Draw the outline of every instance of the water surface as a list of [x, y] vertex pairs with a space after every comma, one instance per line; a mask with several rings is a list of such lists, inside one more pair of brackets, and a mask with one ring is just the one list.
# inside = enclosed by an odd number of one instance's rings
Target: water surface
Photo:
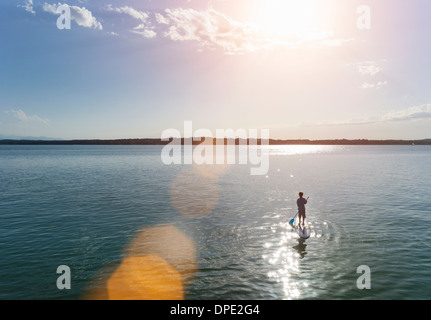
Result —
[[[164, 165], [160, 159], [161, 146], [0, 146], [0, 299], [80, 299], [105, 267], [118, 264], [124, 259], [124, 251], [140, 231], [160, 225], [172, 226], [192, 241], [196, 251], [196, 267], [186, 280], [185, 299], [430, 299], [431, 217], [430, 146], [273, 146], [269, 147], [270, 165], [267, 175], [251, 177], [249, 165], [212, 166]], [[303, 242], [287, 223], [296, 213], [296, 197], [300, 190], [310, 197], [307, 207], [307, 220], [312, 229], [312, 236]], [[56, 286], [56, 268], [62, 264], [69, 265], [72, 273], [72, 290], [58, 290]], [[360, 265], [369, 265], [371, 272], [371, 290], [359, 290], [355, 283], [360, 275], [356, 271]]]

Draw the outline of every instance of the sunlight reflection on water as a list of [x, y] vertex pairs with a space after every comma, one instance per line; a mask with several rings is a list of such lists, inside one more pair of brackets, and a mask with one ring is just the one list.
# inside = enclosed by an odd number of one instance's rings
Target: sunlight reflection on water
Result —
[[297, 299], [310, 294], [309, 287], [312, 285], [309, 279], [302, 276], [304, 270], [301, 261], [308, 254], [307, 249], [307, 242], [314, 238], [321, 238], [327, 231], [328, 225], [326, 221], [319, 224], [311, 222], [306, 223], [312, 229], [311, 233], [310, 240], [300, 239], [296, 233], [287, 222], [281, 222], [274, 224], [271, 228], [273, 239], [264, 243], [265, 254], [262, 255], [262, 259], [270, 265], [270, 270], [267, 274], [268, 278], [272, 279], [281, 284], [283, 295], [283, 299], [288, 300]]
[[272, 232], [280, 236], [278, 243], [273, 244], [269, 242], [265, 243], [264, 247], [268, 250], [269, 254], [265, 254], [261, 257], [276, 269], [268, 272], [268, 277], [275, 280], [280, 283], [281, 283], [284, 296], [284, 299], [297, 299], [301, 294], [300, 288], [303, 286], [308, 286], [306, 282], [300, 282], [297, 280], [297, 276], [300, 271], [299, 264], [299, 260], [301, 257], [300, 250], [295, 250], [288, 244], [291, 244], [293, 239], [297, 237], [296, 233], [290, 232], [288, 223], [280, 223], [272, 226]]
[[302, 154], [323, 153], [332, 152], [338, 146], [330, 145], [271, 145], [262, 148], [268, 150], [270, 155], [297, 155]]

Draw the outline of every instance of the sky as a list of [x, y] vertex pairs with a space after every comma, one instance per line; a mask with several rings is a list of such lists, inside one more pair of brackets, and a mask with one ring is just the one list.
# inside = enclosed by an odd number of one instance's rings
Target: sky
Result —
[[[43, 137], [59, 139], [98, 139], [159, 138], [164, 130], [173, 128], [183, 131], [184, 121], [192, 121], [194, 129], [205, 128], [215, 133], [216, 129], [269, 129], [272, 139], [431, 139], [431, 39], [428, 34], [431, 27], [431, 1], [425, 0], [293, 0], [145, 0], [103, 1], [1, 0], [0, 5], [0, 138], [15, 137]], [[66, 3], [70, 11], [70, 29], [65, 28], [64, 12], [56, 9]]]

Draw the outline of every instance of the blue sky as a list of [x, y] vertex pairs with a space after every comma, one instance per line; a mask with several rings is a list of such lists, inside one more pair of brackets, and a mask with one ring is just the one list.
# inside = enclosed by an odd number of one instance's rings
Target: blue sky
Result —
[[[74, 1], [2, 0], [0, 7], [0, 136], [26, 136], [74, 139], [91, 139], [160, 137], [163, 130], [170, 128], [182, 129], [184, 121], [193, 121], [194, 128], [221, 129], [270, 129], [271, 138], [333, 139], [337, 138], [398, 139], [415, 139], [430, 138], [431, 112], [431, 41], [427, 33], [431, 26], [431, 2], [424, 0], [343, 1], [339, 0], [232, 0]], [[72, 16], [71, 30], [57, 29], [57, 6], [64, 3], [70, 5]], [[362, 4], [368, 7], [370, 15], [358, 10]], [[358, 27], [358, 21], [371, 23], [365, 28]]]

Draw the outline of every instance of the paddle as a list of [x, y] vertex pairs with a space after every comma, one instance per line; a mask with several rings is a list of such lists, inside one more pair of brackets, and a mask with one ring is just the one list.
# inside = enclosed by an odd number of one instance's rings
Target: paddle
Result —
[[[295, 219], [299, 212], [299, 210], [294, 217], [294, 218], [291, 219], [289, 223], [292, 224], [293, 224]], [[308, 201], [309, 197], [309, 195], [306, 200]]]
[[299, 212], [297, 212], [295, 216], [293, 216], [295, 217], [291, 219], [289, 223], [292, 224], [293, 224], [295, 219]]

